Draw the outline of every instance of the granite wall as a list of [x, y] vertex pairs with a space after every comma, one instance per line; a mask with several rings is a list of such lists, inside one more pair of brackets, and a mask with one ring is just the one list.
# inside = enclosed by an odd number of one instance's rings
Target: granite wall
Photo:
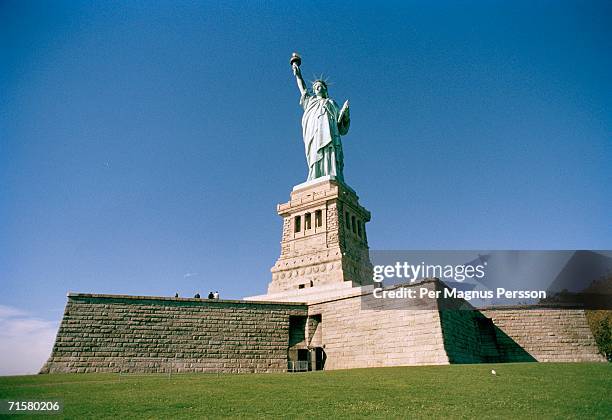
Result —
[[581, 309], [573, 309], [513, 307], [482, 310], [481, 313], [490, 318], [494, 324], [496, 338], [503, 361], [512, 362], [532, 361], [547, 362], [604, 362], [605, 358], [599, 354], [596, 344], [586, 319], [585, 311]]
[[290, 316], [306, 316], [308, 307], [304, 304], [272, 303], [219, 300], [78, 294], [69, 294], [68, 301], [51, 356], [40, 373], [73, 372], [226, 372], [234, 373], [251, 372], [282, 372], [287, 370], [287, 351], [289, 339]]
[[[444, 345], [439, 312], [435, 300], [427, 302], [418, 300], [391, 299], [375, 299], [369, 292], [361, 296], [338, 299], [309, 306], [309, 316], [320, 316], [320, 324], [316, 332], [321, 334], [320, 344], [324, 349], [326, 357], [325, 370], [352, 368], [415, 365], [449, 364], [449, 360]], [[437, 288], [437, 284], [433, 282], [419, 284], [419, 287]]]
[[[52, 354], [40, 373], [69, 372], [221, 372], [234, 373], [287, 371], [288, 356], [295, 360], [299, 349], [320, 353], [326, 370], [352, 368], [460, 363], [543, 361], [548, 362], [606, 361], [598, 352], [583, 310], [523, 307], [474, 310], [463, 300], [441, 302], [435, 299], [375, 299], [369, 291], [359, 295], [329, 300], [314, 304], [287, 303], [81, 294], [70, 294]], [[409, 286], [439, 290], [445, 286], [435, 279]]]
[[[601, 362], [606, 361], [598, 352], [583, 310], [563, 308], [520, 307], [477, 310], [461, 299], [428, 300], [374, 299], [370, 292], [363, 295], [337, 299], [309, 306], [309, 316], [320, 317], [317, 332], [320, 336], [316, 344], [323, 347], [326, 355], [325, 369], [331, 369], [459, 363], [546, 362]], [[441, 290], [447, 287], [437, 280], [427, 280], [419, 283], [402, 287]]]

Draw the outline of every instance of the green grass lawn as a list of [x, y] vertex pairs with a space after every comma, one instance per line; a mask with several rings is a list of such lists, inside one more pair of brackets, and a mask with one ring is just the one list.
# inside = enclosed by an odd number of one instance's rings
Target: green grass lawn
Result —
[[[211, 375], [205, 374], [122, 376], [115, 374], [74, 374], [0, 377], [0, 399], [63, 399], [64, 413], [54, 418], [195, 418], [225, 416], [238, 417], [339, 417], [350, 418], [371, 416], [378, 417], [477, 417], [612, 418], [612, 364], [549, 364], [527, 363], [528, 364], [465, 365], [383, 368], [288, 374]], [[491, 369], [496, 369], [498, 376], [491, 375]]]

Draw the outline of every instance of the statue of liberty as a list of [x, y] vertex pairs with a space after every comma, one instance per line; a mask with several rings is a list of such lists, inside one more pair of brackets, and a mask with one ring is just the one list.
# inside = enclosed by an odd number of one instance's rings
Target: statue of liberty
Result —
[[312, 91], [308, 90], [302, 77], [300, 68], [301, 58], [294, 52], [290, 62], [301, 94], [300, 103], [304, 110], [302, 121], [303, 137], [306, 157], [309, 169], [307, 181], [328, 175], [333, 176], [340, 181], [344, 181], [343, 176], [343, 155], [341, 139], [340, 135], [346, 135], [350, 125], [349, 100], [345, 101], [341, 109], [335, 101], [328, 96], [327, 84], [323, 79], [315, 80], [312, 85]]

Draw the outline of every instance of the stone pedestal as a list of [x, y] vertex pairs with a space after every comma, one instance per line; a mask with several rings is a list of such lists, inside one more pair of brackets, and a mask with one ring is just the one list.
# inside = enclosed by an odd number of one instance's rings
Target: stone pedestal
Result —
[[277, 206], [278, 213], [283, 219], [283, 226], [280, 257], [271, 269], [272, 279], [268, 287], [268, 295], [295, 290], [337, 285], [344, 286], [348, 281], [352, 287], [372, 284], [372, 266], [369, 256], [365, 224], [370, 220], [370, 212], [359, 204], [357, 195], [350, 187], [334, 178], [328, 176], [298, 185], [291, 192], [290, 201]]

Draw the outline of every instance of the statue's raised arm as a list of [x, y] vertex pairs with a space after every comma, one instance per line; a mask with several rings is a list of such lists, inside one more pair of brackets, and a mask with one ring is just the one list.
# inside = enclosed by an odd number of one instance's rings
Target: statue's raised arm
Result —
[[350, 123], [349, 100], [345, 101], [341, 109], [336, 102], [328, 96], [327, 83], [323, 80], [315, 80], [312, 85], [312, 93], [307, 88], [300, 71], [301, 58], [297, 53], [293, 53], [290, 62], [301, 95], [300, 104], [305, 111], [302, 118], [303, 138], [307, 162], [309, 167], [308, 180], [330, 175], [340, 181], [343, 181], [343, 152], [340, 136], [348, 133]]
[[300, 91], [301, 95], [303, 95], [307, 92], [307, 88], [305, 83], [301, 74], [301, 71], [299, 65], [295, 64], [292, 64], [292, 68], [294, 75], [295, 75], [298, 88]]

